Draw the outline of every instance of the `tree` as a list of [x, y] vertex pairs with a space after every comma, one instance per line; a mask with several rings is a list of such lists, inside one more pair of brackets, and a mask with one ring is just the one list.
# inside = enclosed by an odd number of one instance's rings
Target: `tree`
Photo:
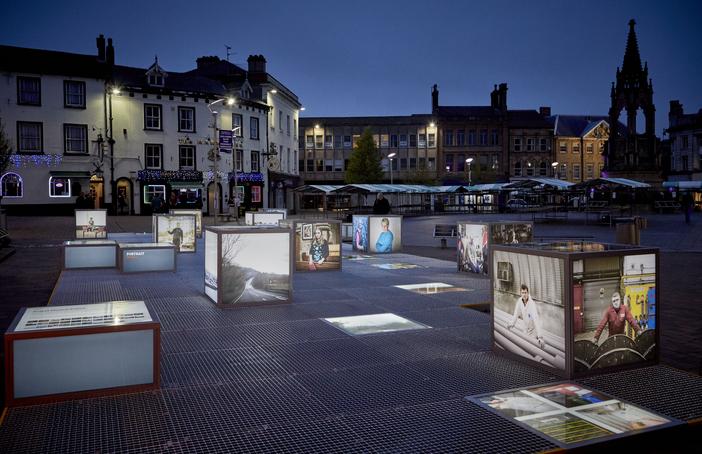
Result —
[[383, 181], [384, 173], [381, 164], [381, 157], [375, 144], [371, 130], [367, 128], [360, 137], [349, 159], [349, 163], [345, 173], [345, 181], [347, 184], [360, 183], [379, 183]]
[[416, 169], [406, 180], [407, 184], [426, 185], [436, 185], [437, 181], [432, 171], [423, 163], [419, 163]]

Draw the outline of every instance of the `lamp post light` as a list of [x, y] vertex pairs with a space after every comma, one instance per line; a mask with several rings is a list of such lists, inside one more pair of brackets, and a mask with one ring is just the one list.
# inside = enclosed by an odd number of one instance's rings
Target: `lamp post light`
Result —
[[472, 180], [471, 165], [474, 159], [475, 158], [467, 158], [465, 162], [468, 164], [468, 178], [469, 186], [472, 186]]
[[393, 182], [393, 170], [392, 165], [393, 157], [397, 155], [396, 154], [395, 152], [391, 153], [387, 156], [390, 166], [390, 183], [392, 186]]
[[557, 168], [559, 164], [556, 160], [556, 162], [553, 162], [551, 165], [553, 169], [553, 174], [554, 178], [558, 179], [558, 177]]
[[227, 98], [220, 98], [208, 104], [208, 110], [212, 113], [213, 119], [213, 126], [212, 124], [214, 140], [213, 142], [214, 180], [214, 198], [215, 203], [214, 212], [215, 210], [214, 224], [217, 224], [218, 205], [221, 203], [221, 194], [218, 190], [219, 180], [219, 169], [218, 167], [219, 151], [217, 120], [218, 111], [214, 110], [213, 108], [216, 104], [224, 102], [226, 105], [231, 106], [235, 103], [234, 98], [229, 97]]
[[113, 132], [113, 120], [112, 97], [113, 95], [117, 95], [121, 94], [119, 86], [113, 85], [107, 89], [109, 105], [109, 123], [107, 137], [107, 142], [109, 146], [110, 168], [110, 214], [116, 214], [115, 197], [116, 188], [114, 176], [115, 173], [114, 168], [114, 146], [115, 142]]

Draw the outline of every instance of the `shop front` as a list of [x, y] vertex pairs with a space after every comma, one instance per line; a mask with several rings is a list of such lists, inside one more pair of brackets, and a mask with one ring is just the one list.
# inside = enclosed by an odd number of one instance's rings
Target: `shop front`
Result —
[[264, 182], [263, 174], [259, 172], [229, 172], [229, 192], [228, 197], [230, 205], [238, 205], [238, 214], [240, 218], [244, 218], [244, 213], [248, 211], [256, 211], [262, 209], [264, 206], [263, 200]]
[[185, 170], [173, 171], [143, 170], [138, 172], [138, 180], [142, 196], [139, 202], [141, 214], [149, 215], [155, 212], [167, 213], [169, 209], [201, 209], [203, 196], [203, 176], [201, 171]]

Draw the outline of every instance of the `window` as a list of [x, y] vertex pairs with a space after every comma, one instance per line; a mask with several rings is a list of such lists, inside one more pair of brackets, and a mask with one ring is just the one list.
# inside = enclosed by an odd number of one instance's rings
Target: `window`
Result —
[[521, 176], [522, 172], [522, 167], [521, 162], [515, 162], [514, 165], [514, 176]]
[[251, 199], [252, 203], [261, 203], [261, 186], [252, 186], [251, 189]]
[[333, 160], [331, 159], [326, 159], [324, 162], [324, 170], [328, 172], [331, 172], [333, 169]]
[[405, 134], [401, 134], [399, 138], [399, 146], [402, 147], [406, 147], [408, 146], [407, 135]]
[[325, 148], [333, 148], [333, 136], [331, 135], [326, 135], [325, 138], [325, 145], [324, 143]]
[[145, 144], [145, 169], [162, 169], [162, 144]]
[[21, 198], [23, 195], [23, 186], [21, 177], [15, 173], [7, 172], [9, 173], [4, 174], [0, 180], [0, 196], [11, 198]]
[[259, 119], [256, 117], [250, 117], [250, 138], [253, 139], [258, 140], [259, 138]]
[[323, 135], [315, 135], [315, 148], [318, 149], [322, 149], [323, 147]]
[[390, 159], [391, 163], [391, 167], [393, 171], [399, 170], [398, 169], [398, 159]]
[[406, 170], [407, 168], [407, 158], [403, 158], [405, 157], [401, 158], [400, 159], [400, 169], [402, 170]]
[[429, 148], [433, 148], [436, 146], [436, 142], [435, 135], [434, 133], [429, 133], [428, 136], [428, 146]]
[[456, 145], [459, 146], [464, 146], [465, 144], [465, 131], [463, 130], [457, 130], [456, 133]]
[[85, 97], [86, 86], [84, 81], [78, 81], [64, 80], [64, 107], [75, 108], [86, 108]]
[[687, 172], [689, 164], [689, 159], [687, 155], [683, 155], [685, 156], [682, 156], [682, 170]]
[[463, 172], [468, 166], [466, 162], [465, 161], [466, 158], [464, 154], [459, 154], [457, 155], [456, 164], [456, 171], [461, 172]]
[[191, 107], [178, 107], [178, 116], [179, 120], [178, 125], [178, 130], [181, 132], [195, 132], [195, 109]]
[[534, 176], [535, 170], [533, 165], [531, 162], [527, 162], [526, 171], [526, 175], [529, 176]]
[[300, 172], [304, 172], [305, 170], [305, 161], [303, 160], [299, 160], [298, 165]]
[[600, 143], [599, 141], [599, 150], [600, 154], [602, 154], [604, 153], [605, 145], [605, 141], [601, 141]]
[[594, 165], [592, 164], [587, 164], [586, 169], [586, 178], [590, 179], [594, 178]]
[[444, 135], [444, 145], [447, 146], [452, 146], [453, 144], [453, 130], [445, 130]]
[[409, 158], [409, 168], [412, 169], [416, 169], [417, 165], [417, 158], [413, 157]]
[[179, 146], [179, 170], [196, 170], [195, 163], [195, 146]]
[[398, 136], [395, 134], [394, 134], [390, 136], [390, 147], [393, 148], [397, 148], [398, 146]]
[[18, 94], [17, 103], [21, 105], [32, 105], [41, 106], [41, 79], [37, 77], [27, 77], [17, 76], [17, 84]]
[[234, 169], [237, 171], [242, 171], [243, 169], [243, 150], [238, 148], [235, 152], [235, 156]]
[[162, 116], [162, 106], [154, 104], [145, 104], [144, 107], [144, 129], [151, 130], [161, 130], [162, 128], [161, 120]]
[[418, 160], [418, 169], [426, 169], [426, 158], [422, 157], [419, 157]]
[[563, 153], [567, 152], [567, 142], [565, 141], [559, 141], [559, 150], [562, 154]]
[[487, 129], [481, 129], [480, 132], [480, 145], [487, 145]]
[[84, 154], [88, 152], [87, 125], [64, 124], [64, 153], [80, 153]]
[[340, 135], [335, 135], [334, 138], [334, 142], [333, 144], [334, 148], [338, 149], [342, 148], [343, 141], [342, 140], [343, 137]]
[[561, 164], [560, 179], [567, 180], [568, 178], [567, 168], [567, 164]]
[[586, 151], [588, 154], [592, 154], [594, 150], [594, 147], [592, 142], [588, 142], [586, 145]]
[[379, 134], [373, 134], [373, 141], [376, 148], [379, 148], [380, 146], [380, 138]]
[[495, 172], [497, 172], [499, 168], [499, 156], [497, 155], [493, 155], [492, 160], [492, 170]]
[[[298, 173], [298, 170], [296, 166], [298, 161], [298, 150], [294, 150], [293, 153], [294, 156], [293, 161], [293, 173], [296, 174]], [[302, 162], [301, 160], [300, 162]]]
[[380, 137], [380, 144], [382, 148], [387, 148], [389, 145], [389, 135], [387, 134], [381, 134]]
[[283, 113], [280, 109], [278, 112], [278, 125], [279, 131], [283, 132], [283, 120], [282, 122], [283, 117]]
[[531, 151], [535, 151], [535, 142], [536, 142], [534, 138], [527, 138], [526, 145], [526, 150], [527, 152]]
[[454, 169], [453, 158], [453, 154], [447, 154], [445, 157], [445, 168], [448, 173]]
[[151, 201], [158, 195], [160, 195], [162, 200], [165, 200], [165, 185], [144, 185], [144, 204], [151, 204]]
[[162, 74], [158, 72], [154, 72], [150, 74], [149, 73], [147, 81], [149, 85], [156, 86], [163, 86], [164, 84], [164, 79], [163, 74]]
[[288, 136], [290, 136], [291, 130], [291, 128], [290, 115], [286, 115], [286, 132]]
[[43, 125], [39, 122], [17, 122], [18, 138], [18, 153], [42, 153], [43, 145]]
[[580, 151], [580, 144], [578, 142], [574, 142], [572, 147], [573, 153], [579, 153]]
[[581, 178], [581, 168], [579, 164], [574, 164], [573, 167], [573, 179], [576, 180], [580, 180]]
[[515, 152], [520, 152], [521, 150], [521, 138], [514, 138], [513, 141], [513, 148]]
[[344, 135], [343, 138], [343, 147], [346, 148], [351, 148], [352, 144], [351, 136], [349, 135]]
[[418, 141], [418, 146], [421, 148], [426, 148], [427, 144], [426, 139], [426, 134], [419, 134]]
[[479, 160], [480, 171], [482, 172], [488, 170], [488, 155], [480, 155]]
[[360, 135], [356, 134], [355, 133], [352, 137], [352, 144], [355, 149], [357, 145], [357, 143], [360, 139]]
[[337, 172], [343, 172], [344, 161], [341, 159], [335, 159], [334, 162], [334, 171]]
[[258, 172], [260, 169], [260, 152], [258, 151], [251, 151], [251, 172]]
[[416, 148], [417, 146], [417, 135], [415, 134], [410, 134], [409, 137], [409, 146], [412, 147]]
[[548, 147], [547, 140], [546, 138], [540, 138], [539, 141], [539, 145], [540, 151], [545, 152], [543, 151], [548, 151]]
[[311, 149], [314, 148], [314, 136], [312, 135], [306, 135], [306, 139], [305, 146], [307, 149]]
[[434, 169], [435, 167], [435, 158], [433, 157], [429, 157], [427, 160], [427, 169]]
[[313, 172], [314, 170], [314, 160], [312, 159], [307, 159], [307, 171], [309, 172]]
[[243, 120], [242, 115], [238, 114], [232, 114], [232, 124], [233, 136], [238, 137], [243, 137]]
[[689, 144], [689, 140], [687, 135], [682, 135], [681, 138], [681, 149], [685, 150], [688, 148]]
[[49, 180], [49, 197], [59, 197], [64, 198], [71, 197], [71, 184], [70, 179], [50, 177]]
[[297, 123], [297, 119], [293, 119], [293, 134], [295, 139], [297, 139], [298, 130]]
[[539, 176], [548, 176], [548, 166], [546, 162], [541, 162], [539, 168]]
[[472, 129], [468, 131], [468, 145], [475, 145], [476, 141], [476, 130], [474, 129]]
[[324, 160], [322, 159], [318, 159], [316, 162], [316, 169], [318, 172], [322, 172], [324, 169]]
[[498, 145], [499, 143], [499, 134], [497, 129], [492, 129], [491, 132], [490, 141], [490, 145]]

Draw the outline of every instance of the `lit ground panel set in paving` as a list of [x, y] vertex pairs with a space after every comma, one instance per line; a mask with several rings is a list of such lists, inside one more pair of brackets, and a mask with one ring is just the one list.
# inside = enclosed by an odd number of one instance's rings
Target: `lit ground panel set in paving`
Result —
[[281, 227], [290, 228], [293, 233], [293, 254], [294, 272], [300, 272], [329, 271], [340, 270], [342, 265], [341, 250], [340, 221], [292, 221], [287, 219], [278, 221]]
[[379, 254], [400, 252], [402, 249], [402, 221], [403, 217], [398, 215], [353, 215], [353, 229], [352, 240], [353, 250], [360, 252]]
[[458, 271], [472, 272], [479, 274], [488, 274], [490, 269], [489, 262], [490, 248], [495, 245], [502, 244], [514, 244], [531, 242], [533, 238], [533, 224], [529, 222], [477, 222], [459, 221], [456, 226], [457, 254], [457, 265]]
[[290, 302], [292, 295], [292, 230], [284, 227], [262, 226], [232, 226], [230, 227], [206, 227], [205, 232], [205, 261], [204, 290], [207, 296], [220, 307], [231, 307]]
[[11, 406], [32, 404], [154, 389], [159, 387], [159, 348], [160, 325], [152, 317], [143, 301], [114, 301], [87, 305], [53, 306], [21, 309], [5, 335], [6, 403]]
[[658, 281], [658, 250], [654, 248], [639, 248], [634, 246], [579, 242], [564, 242], [547, 244], [497, 245], [492, 248], [492, 275], [493, 309], [492, 313], [493, 349], [542, 367], [560, 376], [569, 378], [602, 373], [627, 368], [654, 365], [658, 360], [659, 328], [656, 315], [659, 302]]

